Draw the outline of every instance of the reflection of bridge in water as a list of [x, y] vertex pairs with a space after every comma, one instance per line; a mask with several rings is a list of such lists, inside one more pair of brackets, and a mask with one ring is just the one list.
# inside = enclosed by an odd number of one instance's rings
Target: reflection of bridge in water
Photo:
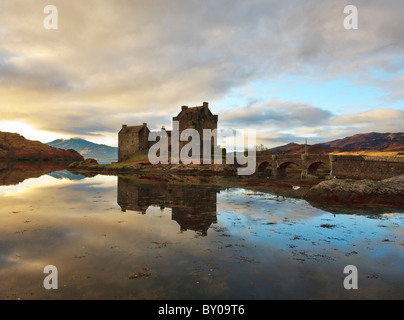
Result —
[[206, 237], [207, 231], [212, 223], [217, 223], [216, 209], [217, 199], [217, 193], [220, 189], [210, 187], [187, 185], [161, 184], [148, 184], [133, 180], [129, 177], [118, 177], [118, 204], [123, 212], [127, 210], [139, 212], [145, 214], [149, 206], [158, 206], [162, 209], [167, 208], [172, 208], [172, 220], [175, 220], [180, 226], [180, 231], [192, 230], [199, 232]]
[[312, 154], [290, 155], [286, 154], [282, 155], [274, 155], [268, 152], [265, 151], [261, 152], [257, 152], [257, 171], [262, 173], [266, 171], [274, 178], [281, 178], [286, 177], [286, 169], [294, 164], [299, 169], [301, 178], [304, 179], [311, 175], [318, 175], [319, 168], [325, 168], [328, 176], [347, 179], [372, 179], [379, 180], [388, 178], [399, 175], [404, 174], [404, 157], [378, 157], [355, 155], [330, 155]]

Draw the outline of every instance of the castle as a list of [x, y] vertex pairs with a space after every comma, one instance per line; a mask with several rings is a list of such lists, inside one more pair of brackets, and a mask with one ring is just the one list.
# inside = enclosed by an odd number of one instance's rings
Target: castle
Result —
[[[150, 131], [146, 122], [141, 125], [133, 126], [123, 125], [118, 134], [118, 163], [129, 159], [137, 153], [143, 151], [147, 151], [154, 142], [147, 141]], [[179, 126], [179, 135], [186, 129], [195, 129], [202, 138], [204, 129], [208, 129], [212, 130], [217, 129], [218, 115], [213, 115], [208, 106], [208, 102], [204, 102], [202, 106], [198, 106], [189, 108], [188, 106], [182, 106], [180, 113], [175, 117], [173, 117], [173, 121], [177, 121]], [[169, 144], [171, 141], [171, 131], [166, 131], [169, 139]], [[185, 141], [179, 141], [181, 149], [187, 142]], [[165, 130], [164, 126], [161, 130]]]
[[149, 206], [159, 206], [162, 211], [166, 207], [171, 209], [171, 219], [175, 221], [179, 224], [181, 232], [188, 230], [193, 230], [199, 232], [202, 236], [206, 236], [208, 230], [211, 225], [217, 223], [217, 194], [222, 188], [202, 186], [182, 185], [170, 184], [157, 186], [152, 184], [135, 182], [128, 178], [122, 177], [118, 177], [118, 187], [117, 200], [122, 212], [126, 212], [127, 210], [134, 211], [145, 214]]

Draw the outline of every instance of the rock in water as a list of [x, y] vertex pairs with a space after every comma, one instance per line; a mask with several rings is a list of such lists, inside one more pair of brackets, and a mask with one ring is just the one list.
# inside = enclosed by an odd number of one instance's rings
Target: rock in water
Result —
[[404, 174], [402, 175], [396, 176], [388, 179], [382, 180], [382, 182], [391, 183], [395, 183], [404, 184]]
[[324, 181], [313, 187], [303, 196], [304, 200], [315, 202], [341, 203], [352, 204], [362, 204], [366, 205], [371, 204], [387, 204], [395, 206], [399, 208], [404, 208], [404, 184], [384, 181], [360, 180], [331, 180], [327, 181]]

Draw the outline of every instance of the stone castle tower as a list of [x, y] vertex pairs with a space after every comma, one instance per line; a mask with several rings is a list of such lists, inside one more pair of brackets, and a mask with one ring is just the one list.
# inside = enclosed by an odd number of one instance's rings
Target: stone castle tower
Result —
[[[118, 134], [118, 161], [121, 162], [131, 158], [134, 155], [139, 152], [148, 150], [152, 143], [148, 141], [149, 130], [146, 123], [142, 123], [144, 125], [132, 126], [123, 125]], [[179, 134], [183, 133], [183, 130], [191, 128], [197, 130], [201, 138], [203, 137], [203, 129], [208, 129], [212, 130], [217, 129], [218, 115], [213, 115], [209, 109], [207, 102], [204, 102], [202, 106], [198, 106], [189, 108], [188, 106], [182, 106], [181, 111], [177, 116], [173, 117], [173, 121], [178, 121], [179, 127]], [[170, 142], [171, 140], [171, 131], [166, 131]], [[188, 142], [180, 142], [180, 149]], [[169, 150], [171, 149], [169, 145]]]
[[[190, 108], [187, 106], [182, 106], [181, 112], [175, 117], [173, 117], [173, 121], [178, 121], [179, 125], [179, 134], [181, 135], [183, 130], [191, 128], [197, 130], [201, 139], [203, 136], [203, 129], [208, 129], [212, 130], [217, 129], [218, 115], [213, 115], [209, 109], [207, 102], [204, 102], [202, 106], [199, 106]], [[188, 142], [180, 142], [180, 150], [184, 145]]]

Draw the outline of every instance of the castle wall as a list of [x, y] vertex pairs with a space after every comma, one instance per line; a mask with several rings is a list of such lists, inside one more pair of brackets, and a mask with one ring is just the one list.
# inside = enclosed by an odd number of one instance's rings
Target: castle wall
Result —
[[140, 131], [138, 135], [138, 141], [136, 150], [148, 150], [150, 145], [149, 141], [148, 140], [148, 135], [150, 131], [146, 128]]
[[144, 150], [148, 150], [149, 146], [148, 136], [149, 130], [146, 123], [142, 123], [144, 124], [140, 126], [128, 127], [127, 125], [123, 125], [121, 130], [118, 134], [118, 162], [124, 161], [130, 158], [139, 151]]
[[130, 158], [135, 152], [139, 150], [139, 134], [137, 133], [120, 133], [118, 139], [118, 160], [119, 162], [124, 161]]

